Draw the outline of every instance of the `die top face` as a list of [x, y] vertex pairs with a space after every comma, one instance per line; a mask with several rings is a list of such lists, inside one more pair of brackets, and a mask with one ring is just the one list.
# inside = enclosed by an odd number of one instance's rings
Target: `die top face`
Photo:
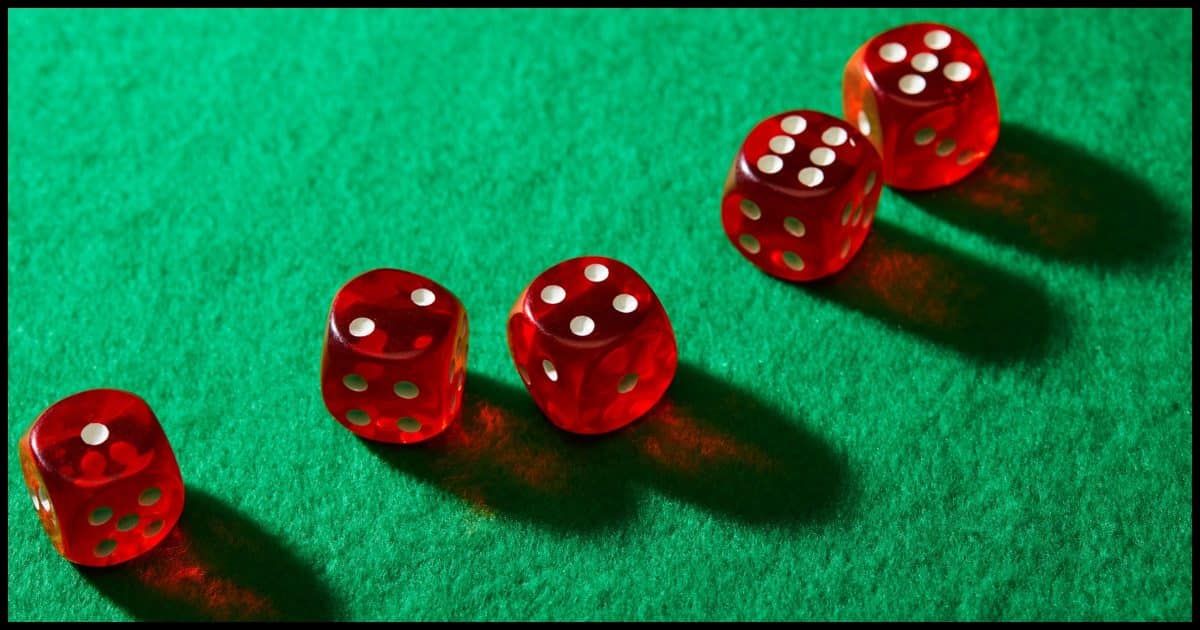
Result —
[[933, 23], [916, 23], [893, 28], [873, 38], [867, 43], [864, 59], [867, 77], [875, 89], [891, 98], [922, 108], [932, 107], [961, 99], [971, 92], [976, 83], [988, 76], [983, 57], [975, 44], [962, 33], [950, 27]]
[[785, 195], [796, 197], [823, 196], [840, 189], [857, 174], [866, 157], [867, 144], [848, 122], [823, 113], [809, 110], [793, 110], [772, 116], [756, 125], [748, 135], [739, 152], [738, 168], [755, 181]]
[[657, 299], [647, 282], [630, 267], [614, 259], [598, 256], [585, 256], [560, 262], [536, 277], [526, 292], [521, 309], [538, 329], [568, 347], [584, 349], [606, 346], [636, 330], [649, 312], [659, 307]]
[[391, 360], [410, 359], [425, 353], [438, 341], [446, 339], [457, 322], [461, 305], [455, 296], [437, 283], [414, 273], [393, 269], [376, 269], [362, 274], [352, 279], [337, 292], [332, 304], [329, 326], [332, 337], [350, 349], [369, 357]]
[[46, 477], [61, 479], [73, 485], [92, 487], [131, 477], [147, 469], [155, 461], [158, 449], [170, 448], [165, 435], [150, 408], [139, 396], [120, 390], [98, 389], [85, 391], [66, 398], [48, 408], [29, 429], [29, 442], [32, 453]]

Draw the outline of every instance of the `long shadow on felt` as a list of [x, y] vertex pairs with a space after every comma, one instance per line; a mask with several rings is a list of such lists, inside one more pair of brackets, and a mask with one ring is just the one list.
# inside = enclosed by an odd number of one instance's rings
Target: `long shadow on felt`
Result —
[[252, 521], [207, 493], [188, 487], [183, 515], [170, 534], [156, 547], [139, 558], [112, 567], [100, 568], [77, 567], [81, 574], [101, 593], [139, 619], [163, 621], [205, 620], [226, 621], [281, 620], [329, 620], [335, 616], [335, 606], [329, 591], [313, 574], [312, 570]]
[[1061, 332], [1061, 315], [1048, 300], [1043, 290], [1020, 276], [982, 262], [879, 220], [856, 257], [839, 273], [816, 282], [792, 285], [817, 297], [833, 301], [960, 352], [980, 361], [995, 363], [1042, 357], [1049, 350], [1051, 334]]
[[414, 448], [365, 442], [368, 449], [397, 470], [442, 487], [484, 513], [500, 514], [558, 529], [591, 530], [619, 523], [636, 511], [638, 495], [646, 487], [658, 489], [720, 515], [750, 523], [817, 524], [844, 515], [851, 498], [851, 477], [847, 462], [826, 443], [747, 392], [734, 388], [696, 367], [682, 363], [664, 399], [643, 418], [621, 430], [602, 436], [577, 436], [552, 427], [523, 389], [472, 372], [468, 378], [462, 419], [441, 436]]
[[1136, 163], [1119, 168], [1099, 160], [1077, 147], [1021, 125], [1004, 124], [994, 151], [976, 171], [957, 184], [931, 192], [900, 192], [907, 200], [943, 220], [1031, 252], [1046, 259], [1109, 266], [1125, 264], [1149, 264], [1162, 260], [1177, 243], [1180, 229], [1174, 216], [1166, 211], [1163, 202], [1145, 182], [1132, 174], [1138, 171]]

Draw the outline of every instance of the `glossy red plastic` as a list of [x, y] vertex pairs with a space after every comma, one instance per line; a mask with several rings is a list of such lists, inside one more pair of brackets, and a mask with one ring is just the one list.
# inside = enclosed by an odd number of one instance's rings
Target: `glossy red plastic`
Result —
[[587, 256], [561, 262], [536, 277], [517, 299], [510, 313], [508, 324], [509, 349], [518, 373], [536, 403], [555, 426], [574, 433], [593, 434], [614, 431], [638, 419], [657, 403], [671, 383], [677, 367], [677, 345], [667, 313], [648, 283], [630, 267], [609, 257]]
[[460, 416], [469, 342], [467, 316], [461, 301], [447, 289], [423, 276], [398, 269], [375, 269], [353, 278], [336, 293], [330, 309], [321, 365], [321, 387], [325, 405], [336, 421], [363, 438], [390, 443], [411, 443], [423, 441], [440, 434]]
[[110, 389], [94, 389], [75, 394], [50, 406], [34, 422], [19, 441], [19, 461], [33, 505], [55, 549], [73, 563], [92, 566], [108, 566], [136, 558], [156, 546], [179, 520], [184, 504], [184, 485], [173, 450], [155, 415], [145, 401], [130, 392]]
[[866, 238], [874, 218], [882, 186], [880, 158], [873, 146], [846, 121], [810, 109], [779, 113], [755, 125], [738, 152], [723, 192], [721, 214], [724, 231], [737, 251], [766, 273], [791, 281], [810, 281], [838, 272], [853, 258]]
[[896, 27], [873, 38], [856, 51], [845, 67], [843, 82], [843, 106], [846, 119], [855, 123], [878, 149], [884, 163], [884, 183], [900, 189], [925, 190], [946, 186], [961, 180], [979, 166], [990, 153], [998, 138], [1000, 126], [998, 103], [990, 72], [977, 46], [960, 31], [936, 23], [919, 23]]

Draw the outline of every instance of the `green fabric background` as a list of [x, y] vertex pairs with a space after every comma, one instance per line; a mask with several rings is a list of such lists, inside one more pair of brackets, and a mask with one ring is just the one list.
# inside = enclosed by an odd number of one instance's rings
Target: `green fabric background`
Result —
[[[1192, 616], [1192, 104], [1191, 11], [825, 11], [9, 12], [8, 618], [20, 620], [170, 618], [517, 619], [1187, 619]], [[968, 32], [989, 60], [1005, 121], [997, 151], [972, 179], [932, 195], [884, 191], [871, 237], [851, 266], [832, 281], [796, 287], [760, 274], [725, 241], [717, 212], [722, 183], [740, 140], [761, 118], [794, 107], [840, 113], [841, 68], [860, 43], [886, 28], [927, 18]], [[508, 359], [503, 325], [512, 300], [539, 271], [585, 252], [621, 258], [648, 279], [668, 309], [680, 344], [681, 368], [666, 403], [633, 427], [597, 440], [555, 431], [533, 407]], [[191, 494], [179, 531], [152, 555], [112, 571], [77, 570], [54, 553], [28, 504], [15, 444], [39, 412], [60, 398], [94, 386], [130, 389], [149, 401], [170, 437]], [[354, 274], [388, 265], [436, 278], [465, 302], [472, 326], [465, 418], [448, 438], [415, 449], [365, 444], [337, 425], [323, 409], [317, 380], [325, 316], [334, 292]]]

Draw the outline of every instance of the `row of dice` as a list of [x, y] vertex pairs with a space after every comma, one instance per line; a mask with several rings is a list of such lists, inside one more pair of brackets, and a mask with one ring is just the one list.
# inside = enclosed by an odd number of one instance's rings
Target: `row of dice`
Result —
[[[669, 386], [677, 364], [675, 338], [665, 310], [646, 281], [630, 267], [609, 257], [589, 256], [560, 262], [535, 278], [516, 300], [508, 320], [508, 343], [515, 367], [535, 402], [556, 426], [577, 433], [592, 434], [613, 431], [635, 420], [655, 404]], [[386, 442], [409, 443], [427, 440], [443, 432], [459, 415], [466, 373], [469, 319], [460, 301], [446, 288], [423, 276], [397, 269], [376, 269], [354, 278], [337, 292], [330, 311], [321, 369], [321, 389], [328, 410], [336, 420], [360, 437]]]
[[844, 267], [864, 243], [872, 223], [883, 184], [906, 190], [927, 190], [955, 183], [973, 171], [991, 151], [999, 135], [999, 113], [995, 91], [987, 68], [976, 46], [961, 32], [940, 24], [920, 23], [895, 28], [874, 37], [856, 51], [845, 68], [843, 80], [844, 120], [815, 111], [799, 110], [780, 113], [757, 124], [743, 142], [726, 180], [721, 209], [722, 223], [729, 240], [743, 256], [765, 272], [790, 281], [810, 281], [836, 273]]
[[[534, 400], [555, 425], [572, 432], [591, 434], [616, 430], [641, 416], [659, 401], [674, 376], [677, 358], [674, 334], [666, 313], [650, 286], [629, 266], [609, 258], [590, 256], [565, 261], [541, 273], [518, 298], [509, 316], [508, 340], [515, 366]], [[104, 567], [132, 559], [157, 545], [178, 521], [184, 505], [184, 485], [171, 445], [147, 402], [130, 392], [106, 389], [81, 392], [54, 404], [36, 419], [19, 442], [19, 457], [32, 502], [56, 550], [75, 563]], [[467, 368], [468, 322], [466, 311], [453, 293], [428, 278], [400, 269], [375, 269], [353, 278], [334, 295], [321, 362], [321, 390], [328, 410], [336, 420], [362, 438], [393, 443], [417, 443], [441, 434], [460, 416]]]
[[[722, 204], [723, 226], [735, 248], [764, 271], [789, 280], [806, 281], [840, 271], [863, 244], [872, 223], [883, 184], [919, 190], [952, 184], [970, 173], [991, 150], [998, 136], [999, 118], [994, 89], [979, 51], [964, 35], [949, 27], [926, 23], [897, 27], [872, 39], [855, 53], [845, 70], [843, 98], [846, 120], [801, 109], [776, 115], [755, 126], [740, 149], [726, 183]], [[548, 419], [562, 429], [587, 435], [612, 431], [635, 421], [659, 401], [673, 378], [677, 362], [676, 340], [664, 308], [646, 282], [626, 264], [593, 255], [565, 261], [540, 274], [517, 299], [508, 317], [508, 344], [518, 374]], [[59, 401], [42, 413], [19, 441], [19, 457], [32, 502], [55, 548], [74, 563], [101, 566], [127, 561], [156, 546], [174, 526], [183, 509], [184, 487], [174, 453], [150, 407], [136, 395], [118, 390], [90, 390]], [[402, 270], [376, 268], [351, 280], [333, 297], [321, 362], [321, 390], [328, 410], [337, 421], [362, 438], [395, 443], [418, 443], [443, 433], [460, 415], [467, 368], [468, 318], [459, 299], [431, 279]]]

